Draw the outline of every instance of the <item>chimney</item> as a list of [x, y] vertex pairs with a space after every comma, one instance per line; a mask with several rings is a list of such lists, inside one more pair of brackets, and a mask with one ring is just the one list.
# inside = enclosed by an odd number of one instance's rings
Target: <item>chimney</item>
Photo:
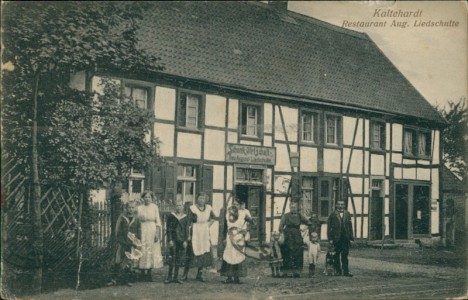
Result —
[[268, 5], [275, 10], [279, 12], [286, 12], [288, 9], [288, 1], [279, 0], [275, 0], [273, 1], [268, 1]]

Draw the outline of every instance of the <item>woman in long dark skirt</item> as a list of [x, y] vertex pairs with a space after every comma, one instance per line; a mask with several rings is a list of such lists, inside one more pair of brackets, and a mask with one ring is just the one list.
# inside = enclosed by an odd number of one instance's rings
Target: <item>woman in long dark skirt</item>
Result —
[[310, 224], [309, 220], [299, 213], [297, 202], [290, 202], [290, 212], [285, 214], [282, 218], [280, 224], [279, 231], [284, 234], [284, 243], [282, 247], [283, 265], [283, 272], [284, 276], [288, 276], [299, 277], [303, 266], [303, 240], [300, 229], [300, 224]]

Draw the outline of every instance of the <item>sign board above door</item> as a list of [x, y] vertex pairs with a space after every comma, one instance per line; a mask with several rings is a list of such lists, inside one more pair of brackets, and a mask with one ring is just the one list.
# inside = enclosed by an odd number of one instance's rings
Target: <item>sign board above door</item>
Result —
[[276, 161], [276, 148], [272, 147], [267, 147], [248, 145], [234, 144], [226, 143], [226, 154], [225, 156], [226, 162], [248, 164], [274, 165], [275, 165]]

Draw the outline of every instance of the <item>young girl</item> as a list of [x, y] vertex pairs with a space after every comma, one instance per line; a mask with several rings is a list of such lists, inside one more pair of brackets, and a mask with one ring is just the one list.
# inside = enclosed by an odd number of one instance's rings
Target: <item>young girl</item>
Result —
[[280, 275], [280, 270], [282, 266], [283, 262], [280, 246], [281, 243], [280, 238], [281, 237], [279, 232], [275, 230], [272, 234], [272, 236], [270, 244], [270, 259], [269, 264], [271, 268], [272, 273], [272, 277], [282, 277], [281, 273]]
[[320, 250], [320, 245], [318, 237], [318, 234], [315, 232], [310, 232], [308, 237], [304, 238], [304, 242], [307, 246], [306, 261], [309, 265], [309, 277], [312, 277], [315, 273], [315, 268], [319, 258]]

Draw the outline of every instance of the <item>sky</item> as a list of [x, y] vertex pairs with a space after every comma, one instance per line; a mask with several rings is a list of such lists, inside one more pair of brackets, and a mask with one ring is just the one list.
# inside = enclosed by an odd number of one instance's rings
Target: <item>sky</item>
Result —
[[[289, 1], [287, 9], [342, 27], [345, 21], [352, 22], [388, 21], [385, 27], [353, 27], [348, 29], [367, 33], [383, 52], [423, 96], [433, 105], [445, 106], [448, 101], [457, 101], [462, 98], [467, 98], [468, 83], [467, 52], [467, 20], [468, 4], [462, 1], [361, 1]], [[459, 22], [457, 27], [427, 27], [415, 26], [415, 22], [420, 23], [430, 21]], [[413, 12], [417, 14], [407, 17], [386, 17], [383, 13], [389, 10], [398, 13]], [[391, 27], [393, 20], [407, 22], [407, 28]]]

